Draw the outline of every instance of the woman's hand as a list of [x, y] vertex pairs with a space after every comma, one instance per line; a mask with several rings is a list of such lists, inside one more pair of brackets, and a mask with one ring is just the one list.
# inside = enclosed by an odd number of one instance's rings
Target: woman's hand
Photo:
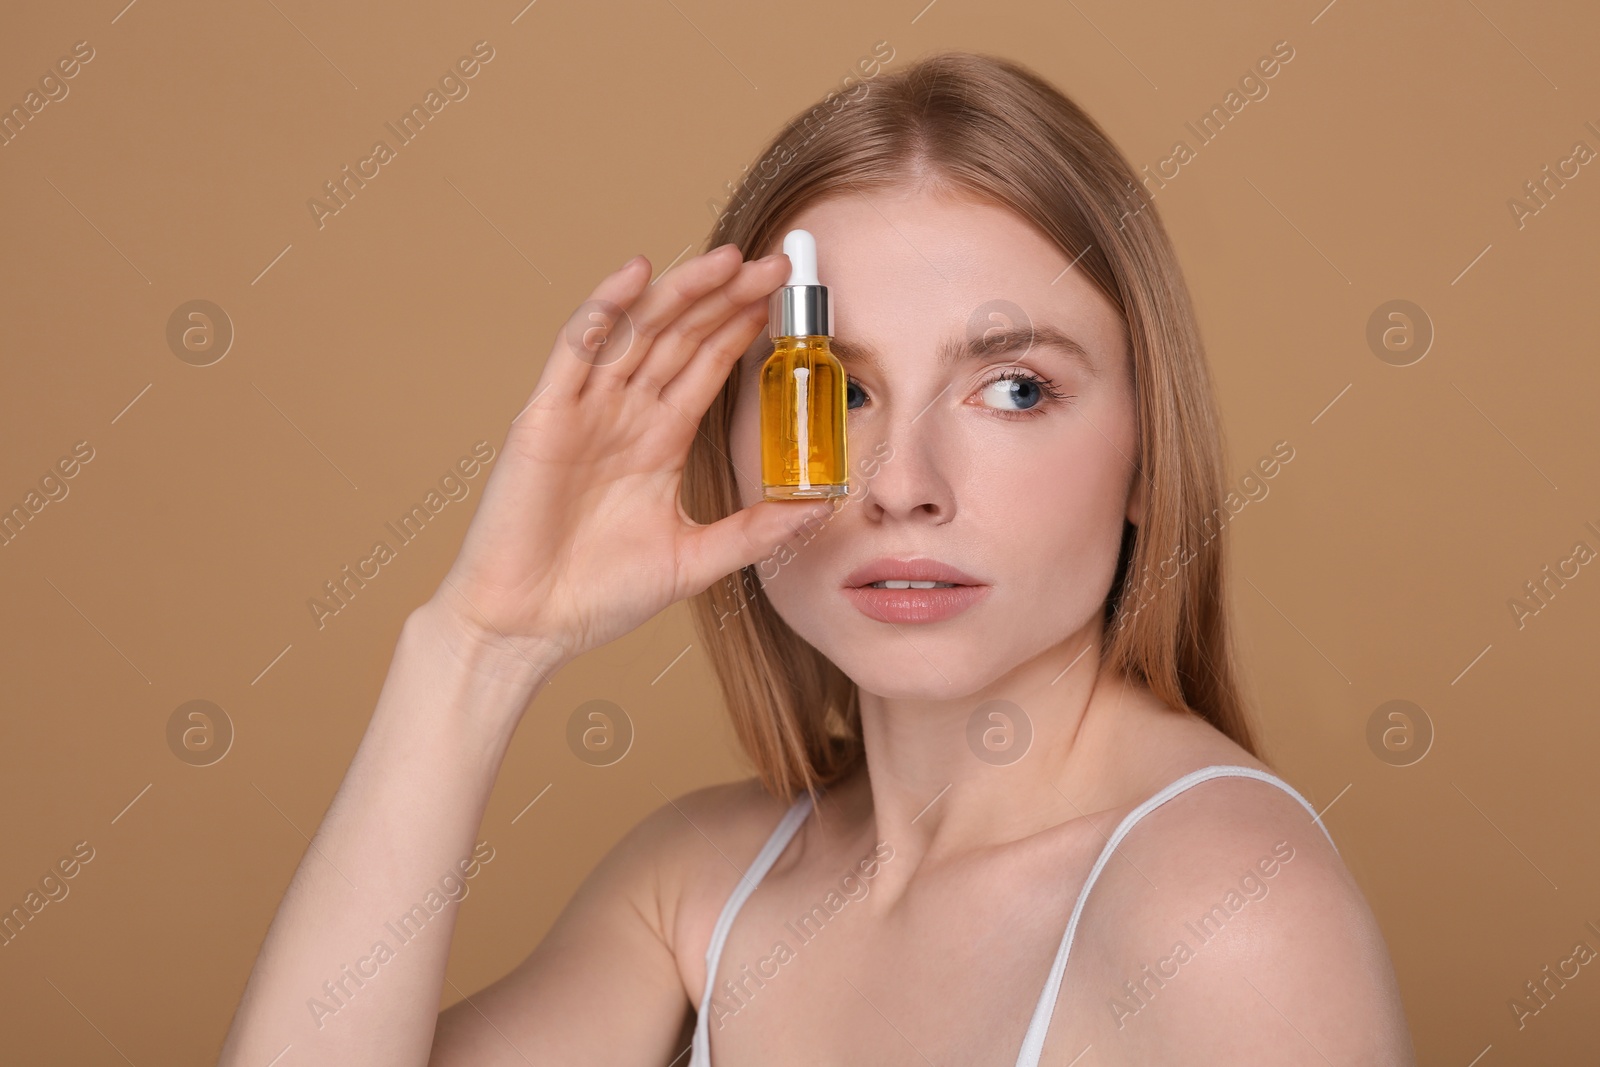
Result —
[[491, 646], [543, 670], [631, 631], [677, 600], [701, 592], [720, 577], [763, 558], [798, 532], [808, 517], [828, 514], [828, 506], [764, 500], [707, 526], [692, 521], [679, 504], [681, 477], [701, 418], [739, 358], [767, 321], [766, 297], [788, 278], [789, 262], [782, 253], [745, 264], [731, 243], [685, 262], [650, 285], [649, 261], [638, 255], [602, 281], [559, 333], [529, 403], [515, 418], [457, 558], [430, 604], [481, 654]]

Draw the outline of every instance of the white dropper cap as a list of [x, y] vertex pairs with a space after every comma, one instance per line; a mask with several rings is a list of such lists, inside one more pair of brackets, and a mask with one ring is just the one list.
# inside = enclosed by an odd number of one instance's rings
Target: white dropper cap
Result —
[[791, 261], [791, 274], [786, 285], [819, 285], [817, 274], [817, 258], [815, 237], [806, 229], [793, 229], [787, 233], [783, 241], [783, 252]]
[[775, 291], [769, 301], [769, 336], [774, 338], [788, 336], [831, 335], [831, 316], [827, 288], [818, 281], [816, 240], [808, 230], [796, 228], [786, 232], [781, 249], [791, 262], [791, 274], [786, 284]]

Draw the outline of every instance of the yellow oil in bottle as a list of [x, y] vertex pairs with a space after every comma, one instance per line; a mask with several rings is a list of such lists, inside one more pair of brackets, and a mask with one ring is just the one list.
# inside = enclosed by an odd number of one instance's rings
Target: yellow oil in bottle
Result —
[[846, 424], [846, 376], [841, 362], [831, 353], [828, 336], [774, 337], [774, 351], [762, 367], [759, 385], [763, 488], [766, 499], [777, 500], [824, 498], [847, 495]]

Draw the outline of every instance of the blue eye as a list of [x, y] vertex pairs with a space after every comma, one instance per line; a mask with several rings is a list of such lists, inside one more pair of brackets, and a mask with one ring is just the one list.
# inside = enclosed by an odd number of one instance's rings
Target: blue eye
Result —
[[1003, 401], [1017, 401], [1019, 407], [1003, 407], [998, 410], [1015, 414], [1024, 414], [1044, 406], [1050, 401], [1069, 399], [1056, 388], [1054, 382], [1013, 366], [985, 383], [981, 391]]
[[850, 390], [854, 389], [857, 394], [864, 396], [858, 384], [851, 378], [847, 378], [847, 387], [846, 392], [847, 406], [847, 410], [853, 410], [860, 405], [854, 402]]
[[983, 390], [989, 397], [1017, 403], [1017, 407], [1011, 410], [1027, 410], [1038, 404], [1043, 395], [1038, 381], [1027, 377], [1012, 377], [1002, 376], [985, 385]]

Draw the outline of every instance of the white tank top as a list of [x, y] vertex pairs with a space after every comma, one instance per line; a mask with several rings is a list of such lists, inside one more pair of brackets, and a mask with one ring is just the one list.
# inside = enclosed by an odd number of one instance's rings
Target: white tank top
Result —
[[[1277, 776], [1250, 767], [1235, 765], [1211, 765], [1181, 776], [1129, 812], [1106, 841], [1080, 892], [1020, 1048], [1015, 1067], [1037, 1067], [1054, 1010], [1078, 922], [1090, 891], [1115, 848], [1138, 821], [1155, 808], [1202, 781], [1225, 776], [1250, 777], [1273, 784], [1287, 792], [1307, 810], [1337, 852], [1337, 848], [1313, 806], [1290, 785]], [[706, 955], [707, 979], [693, 1035], [689, 1067], [711, 1067], [708, 1022], [720, 955], [738, 911], [795, 834], [813, 806], [809, 794], [802, 794], [784, 815], [727, 900], [712, 933]]]

